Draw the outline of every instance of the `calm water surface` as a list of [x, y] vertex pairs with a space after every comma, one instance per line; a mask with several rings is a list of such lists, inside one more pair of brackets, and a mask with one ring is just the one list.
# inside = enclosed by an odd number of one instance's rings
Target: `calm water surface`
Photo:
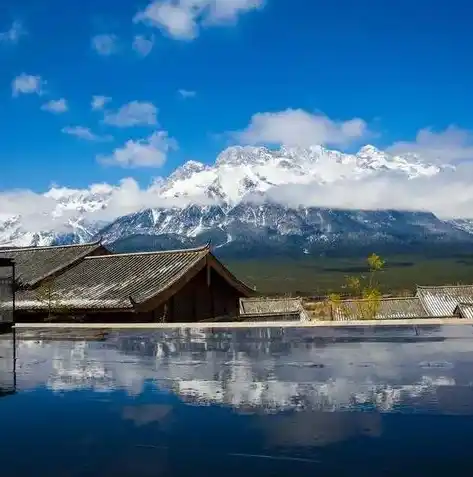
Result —
[[286, 476], [298, 473], [341, 476], [418, 476], [473, 475], [473, 330], [458, 326], [455, 331], [433, 329], [412, 333], [402, 331], [352, 340], [352, 331], [343, 336], [320, 337], [321, 331], [288, 329], [263, 329], [202, 331], [195, 329], [162, 331], [112, 332], [105, 341], [63, 341], [22, 339], [17, 342], [16, 365], [14, 370], [12, 340], [0, 337], [0, 476], [185, 476], [189, 475], [262, 476]]

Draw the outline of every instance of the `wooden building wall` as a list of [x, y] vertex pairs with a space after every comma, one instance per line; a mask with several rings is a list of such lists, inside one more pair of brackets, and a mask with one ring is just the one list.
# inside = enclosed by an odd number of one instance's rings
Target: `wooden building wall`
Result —
[[153, 311], [153, 321], [178, 322], [196, 322], [224, 315], [236, 317], [238, 315], [239, 303], [239, 299], [242, 295], [217, 273], [211, 269], [204, 268], [178, 292], [169, 299], [166, 304]]

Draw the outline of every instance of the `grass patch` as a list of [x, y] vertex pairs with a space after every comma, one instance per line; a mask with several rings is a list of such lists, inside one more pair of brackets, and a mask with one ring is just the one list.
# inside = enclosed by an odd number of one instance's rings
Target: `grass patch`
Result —
[[[256, 286], [258, 291], [269, 294], [315, 295], [325, 295], [332, 292], [341, 292], [347, 275], [360, 275], [367, 272], [366, 257], [349, 258], [309, 257], [305, 259], [278, 259], [227, 261], [226, 265], [241, 279], [249, 284]], [[386, 260], [386, 268], [379, 276], [383, 293], [408, 295], [414, 292], [416, 285], [427, 285], [466, 284], [473, 283], [473, 255], [469, 256], [432, 257], [395, 255], [381, 257]]]

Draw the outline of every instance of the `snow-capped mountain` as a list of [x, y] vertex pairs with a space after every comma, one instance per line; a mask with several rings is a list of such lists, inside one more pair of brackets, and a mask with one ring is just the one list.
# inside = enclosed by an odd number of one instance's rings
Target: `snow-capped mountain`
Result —
[[264, 147], [236, 147], [228, 148], [220, 154], [212, 166], [191, 160], [177, 169], [166, 179], [156, 179], [147, 191], [145, 200], [132, 202], [120, 186], [96, 185], [86, 190], [53, 188], [41, 197], [41, 204], [31, 213], [0, 213], [0, 246], [21, 246], [88, 241], [100, 237], [107, 243], [116, 243], [123, 249], [150, 248], [191, 245], [211, 239], [217, 248], [283, 250], [290, 248], [309, 254], [312, 250], [345, 243], [362, 244], [378, 242], [402, 244], [414, 241], [473, 241], [473, 222], [467, 220], [443, 221], [431, 213], [388, 210], [342, 210], [316, 204], [284, 203], [280, 192], [285, 186], [302, 191], [313, 187], [324, 188], [362, 181], [381, 174], [402, 178], [406, 181], [433, 177], [444, 173], [445, 168], [427, 163], [415, 154], [391, 155], [372, 146], [365, 146], [356, 154], [347, 154], [317, 146], [305, 149], [283, 147], [275, 151]]
[[315, 146], [307, 149], [282, 147], [278, 150], [272, 150], [262, 147], [231, 147], [221, 153], [212, 167], [192, 160], [176, 170], [162, 187], [163, 197], [191, 197], [200, 201], [208, 199], [234, 205], [244, 200], [251, 193], [264, 193], [277, 186], [292, 184], [293, 185], [328, 184], [347, 179], [361, 179], [378, 172], [389, 171], [403, 174], [409, 178], [415, 178], [421, 176], [432, 176], [442, 171], [439, 167], [423, 163], [416, 155], [411, 155], [409, 162], [404, 156], [392, 156], [381, 151], [372, 146], [365, 146], [355, 155], [345, 154], [341, 152], [328, 150], [320, 146]]

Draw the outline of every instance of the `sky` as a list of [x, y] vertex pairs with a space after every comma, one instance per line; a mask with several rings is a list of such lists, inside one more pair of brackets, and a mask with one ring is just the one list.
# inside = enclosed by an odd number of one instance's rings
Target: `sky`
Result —
[[[387, 150], [419, 152], [428, 160], [468, 165], [473, 158], [473, 61], [471, 57], [473, 4], [467, 1], [387, 0], [168, 0], [143, 1], [87, 0], [75, 2], [60, 0], [3, 0], [0, 9], [0, 162], [0, 190], [3, 194], [19, 189], [41, 194], [53, 185], [82, 189], [98, 183], [117, 184], [125, 178], [133, 179], [139, 187], [146, 188], [156, 176], [165, 176], [189, 159], [211, 164], [221, 150], [233, 144], [278, 146], [284, 144], [303, 146], [316, 144], [351, 152], [368, 143]], [[464, 171], [459, 178], [468, 184]], [[449, 195], [455, 183], [448, 183]]]

